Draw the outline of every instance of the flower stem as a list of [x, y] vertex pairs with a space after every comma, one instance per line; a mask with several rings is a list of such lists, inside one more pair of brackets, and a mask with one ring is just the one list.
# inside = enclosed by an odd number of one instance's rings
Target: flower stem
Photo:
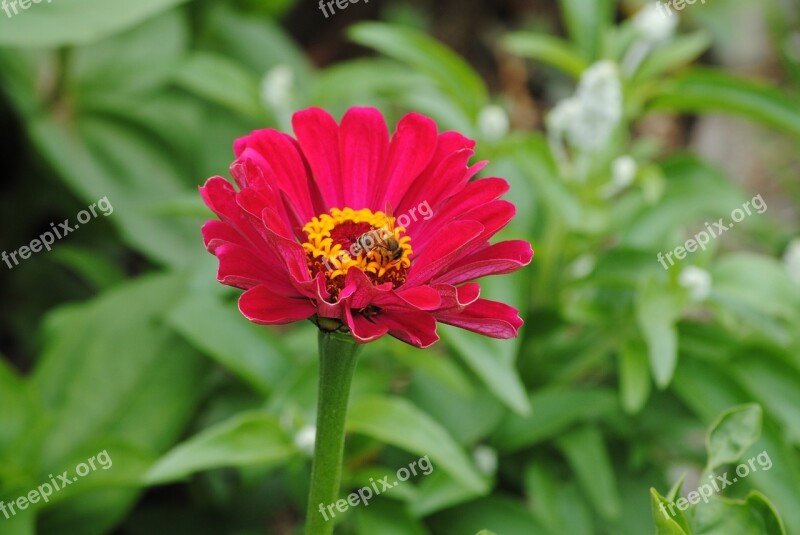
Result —
[[[345, 425], [350, 388], [360, 346], [351, 335], [338, 332], [319, 332], [320, 367], [318, 397], [316, 437], [306, 521], [306, 535], [329, 535], [333, 533], [333, 522], [326, 508], [338, 500], [344, 449]], [[324, 516], [320, 509], [320, 503], [325, 511]]]

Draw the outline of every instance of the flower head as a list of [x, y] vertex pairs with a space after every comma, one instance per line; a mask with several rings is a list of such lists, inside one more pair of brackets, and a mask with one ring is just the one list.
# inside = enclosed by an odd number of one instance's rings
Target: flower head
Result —
[[205, 203], [220, 217], [203, 225], [204, 245], [219, 258], [218, 281], [245, 290], [239, 301], [240, 312], [253, 322], [264, 324], [279, 324], [314, 318], [320, 324], [339, 324], [364, 344], [387, 333], [417, 347], [427, 347], [437, 340], [437, 321], [498, 338], [514, 337], [522, 323], [516, 309], [501, 303], [480, 298], [479, 276], [510, 273], [530, 263], [533, 253], [527, 241], [507, 241], [491, 245], [488, 241], [512, 219], [515, 206], [498, 198], [509, 189], [505, 180], [498, 178], [471, 179], [485, 164], [468, 165], [475, 143], [455, 132], [439, 133], [433, 121], [416, 113], [405, 116], [390, 139], [382, 114], [373, 108], [352, 108], [339, 124], [322, 109], [312, 108], [293, 115], [294, 137], [271, 129], [256, 131], [236, 141], [233, 149], [237, 158], [230, 168], [239, 190], [222, 177], [212, 177], [200, 190]]

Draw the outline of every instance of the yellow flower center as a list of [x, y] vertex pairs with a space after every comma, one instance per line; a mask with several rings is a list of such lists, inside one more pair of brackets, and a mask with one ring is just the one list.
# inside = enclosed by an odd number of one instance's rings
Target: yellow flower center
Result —
[[379, 211], [374, 213], [368, 209], [355, 210], [348, 208], [343, 209], [333, 208], [329, 213], [315, 217], [302, 228], [308, 239], [302, 244], [308, 259], [308, 266], [312, 277], [323, 271], [325, 275], [329, 292], [336, 298], [344, 285], [345, 275], [350, 268], [356, 267], [362, 270], [375, 285], [391, 282], [395, 288], [405, 282], [407, 271], [411, 264], [410, 256], [413, 252], [410, 244], [411, 238], [405, 235], [405, 228], [394, 226], [395, 218]]

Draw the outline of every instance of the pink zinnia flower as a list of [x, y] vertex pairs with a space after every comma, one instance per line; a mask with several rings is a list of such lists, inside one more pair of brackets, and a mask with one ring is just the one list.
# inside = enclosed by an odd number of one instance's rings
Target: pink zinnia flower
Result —
[[526, 241], [506, 241], [490, 245], [489, 240], [511, 220], [515, 213], [514, 205], [498, 198], [508, 190], [508, 183], [499, 177], [470, 180], [486, 164], [467, 165], [476, 143], [455, 132], [438, 133], [434, 121], [413, 112], [401, 119], [391, 140], [381, 113], [373, 108], [351, 108], [339, 124], [324, 110], [313, 108], [294, 114], [293, 123], [296, 138], [271, 129], [256, 131], [234, 142], [236, 160], [230, 168], [239, 190], [221, 177], [212, 177], [200, 190], [204, 201], [221, 219], [207, 222], [202, 229], [205, 245], [219, 260], [218, 281], [245, 290], [238, 303], [243, 316], [259, 324], [282, 324], [304, 319], [345, 324], [359, 342], [366, 343], [387, 334], [420, 348], [437, 342], [437, 320], [495, 338], [515, 337], [522, 322], [517, 310], [505, 304], [480, 298], [479, 276], [510, 273], [528, 264], [534, 252]]

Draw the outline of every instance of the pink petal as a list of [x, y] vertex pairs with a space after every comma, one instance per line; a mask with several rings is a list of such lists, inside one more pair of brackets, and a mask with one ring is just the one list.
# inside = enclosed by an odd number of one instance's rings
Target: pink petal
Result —
[[389, 145], [388, 131], [383, 117], [379, 111], [373, 108], [351, 108], [342, 119], [340, 134], [340, 149], [345, 205], [356, 210], [363, 208], [368, 208], [385, 163]]
[[428, 220], [420, 219], [417, 225], [409, 225], [408, 230], [414, 230], [412, 245], [416, 248], [423, 248], [428, 242], [433, 233], [428, 231], [429, 228], [438, 228], [459, 218], [463, 218], [463, 214], [488, 203], [498, 198], [509, 190], [508, 182], [500, 178], [485, 178], [470, 182], [465, 188], [436, 208]]
[[304, 159], [295, 141], [289, 136], [272, 129], [256, 130], [246, 137], [238, 139], [235, 144], [235, 153], [239, 159], [249, 159], [260, 167], [266, 179], [275, 190], [284, 193], [288, 199], [288, 206], [296, 207], [299, 220], [306, 222], [319, 213], [319, 207], [314, 206], [315, 188], [308, 173]]
[[316, 308], [312, 302], [305, 298], [287, 298], [274, 293], [263, 284], [248, 290], [241, 295], [239, 301], [239, 309], [244, 316], [251, 321], [261, 324], [283, 324], [310, 318], [316, 313]]
[[437, 206], [441, 201], [453, 194], [465, 185], [468, 179], [468, 172], [467, 163], [474, 153], [475, 142], [455, 132], [445, 132], [439, 136], [435, 152], [428, 166], [411, 185], [395, 208], [397, 215], [406, 213], [421, 203], [426, 201], [433, 207]]
[[529, 264], [533, 256], [533, 250], [528, 242], [519, 240], [502, 242], [480, 249], [467, 257], [461, 259], [458, 264], [453, 266], [439, 277], [435, 278], [435, 282], [455, 285], [484, 276], [511, 273]]
[[392, 138], [384, 178], [376, 186], [375, 192], [370, 204], [379, 210], [384, 210], [387, 204], [393, 208], [399, 204], [404, 194], [415, 180], [430, 163], [436, 148], [437, 138], [437, 128], [435, 122], [428, 118], [416, 113], [410, 113], [402, 118], [399, 122], [395, 133]]
[[483, 226], [475, 221], [456, 221], [438, 230], [433, 237], [430, 244], [418, 254], [415, 252], [410, 272], [407, 278], [406, 284], [412, 286], [424, 283], [460, 256], [467, 245], [483, 232]]
[[326, 207], [333, 207], [344, 208], [344, 189], [340, 167], [339, 127], [333, 117], [327, 112], [319, 108], [311, 108], [294, 114], [292, 122], [295, 134], [312, 171], [313, 175]]
[[479, 299], [461, 312], [456, 314], [442, 313], [435, 314], [438, 321], [466, 329], [481, 334], [495, 338], [505, 339], [516, 337], [519, 329], [523, 324], [518, 312], [515, 308], [499, 302], [483, 299]]

